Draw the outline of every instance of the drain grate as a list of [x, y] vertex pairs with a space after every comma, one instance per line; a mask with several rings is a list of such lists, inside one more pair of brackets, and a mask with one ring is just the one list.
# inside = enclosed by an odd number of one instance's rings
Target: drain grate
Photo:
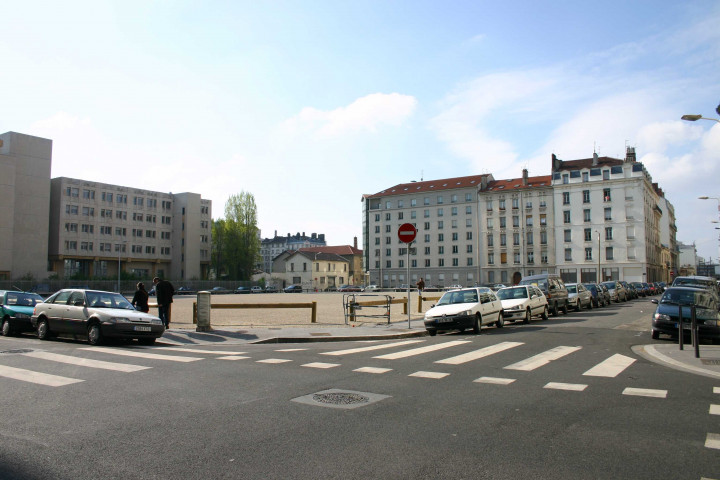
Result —
[[32, 349], [13, 349], [15, 350], [10, 350], [0, 351], [0, 354], [18, 354], [29, 353], [33, 351]]
[[366, 406], [379, 401], [391, 397], [386, 395], [338, 389], [330, 389], [292, 399], [292, 401], [308, 405], [328, 407], [330, 408], [351, 409]]

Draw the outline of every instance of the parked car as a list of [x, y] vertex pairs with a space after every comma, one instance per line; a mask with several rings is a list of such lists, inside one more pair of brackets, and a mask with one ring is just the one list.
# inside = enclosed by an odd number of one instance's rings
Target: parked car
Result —
[[297, 284], [294, 284], [284, 288], [284, 292], [287, 293], [302, 293], [302, 286]]
[[252, 292], [251, 291], [250, 287], [240, 286], [236, 288], [234, 293], [239, 294], [249, 294]]
[[451, 290], [462, 289], [463, 287], [462, 285], [457, 284], [446, 287], [447, 290]]
[[628, 282], [624, 281], [620, 281], [627, 293], [627, 297], [629, 300], [638, 298], [638, 294], [637, 292]]
[[593, 297], [591, 292], [581, 283], [567, 283], [566, 287], [568, 291], [568, 302], [576, 311], [580, 311], [583, 307], [589, 309], [593, 309]]
[[118, 293], [93, 290], [71, 289], [62, 289], [43, 302], [35, 305], [31, 321], [33, 326], [37, 331], [38, 338], [46, 340], [55, 335], [85, 336], [91, 345], [98, 345], [106, 338], [116, 338], [137, 339], [141, 344], [150, 345], [165, 332], [164, 323], [156, 316], [136, 310], [124, 296]]
[[653, 339], [659, 339], [660, 334], [674, 336], [678, 335], [679, 314], [681, 309], [684, 322], [683, 327], [683, 333], [690, 333], [691, 306], [696, 306], [696, 320], [700, 337], [710, 339], [714, 343], [720, 343], [720, 312], [718, 312], [718, 298], [706, 289], [687, 286], [673, 286], [666, 289], [659, 301], [655, 299], [650, 300], [658, 305], [652, 317], [652, 331], [651, 335]]
[[336, 290], [339, 292], [361, 292], [362, 290], [359, 286], [351, 285], [342, 285]]
[[637, 293], [638, 297], [646, 297], [648, 294], [648, 290], [647, 290], [642, 282], [631, 282], [630, 285], [634, 288]]
[[276, 286], [272, 285], [266, 285], [265, 290], [266, 293], [276, 293], [278, 292], [278, 288]]
[[439, 301], [425, 313], [424, 324], [429, 335], [434, 336], [438, 331], [457, 330], [463, 331], [467, 328], [472, 328], [475, 334], [480, 333], [482, 325], [495, 324], [499, 329], [504, 326], [502, 303], [492, 290], [478, 287], [449, 291], [443, 294]]
[[533, 285], [540, 289], [547, 299], [550, 311], [556, 317], [561, 309], [565, 315], [568, 311], [568, 292], [563, 281], [558, 274], [548, 274], [550, 273], [523, 277], [520, 282], [519, 285]]
[[188, 295], [195, 294], [196, 292], [187, 287], [181, 286], [175, 291], [175, 295]]
[[549, 310], [547, 300], [544, 295], [537, 287], [531, 285], [508, 287], [499, 289], [496, 294], [502, 304], [504, 320], [513, 322], [522, 319], [524, 323], [528, 324], [533, 316], [541, 316], [544, 320], [548, 319]]
[[377, 286], [379, 285], [369, 285], [365, 287], [364, 287], [363, 291], [366, 292], [373, 292], [378, 291], [381, 289]]
[[608, 290], [610, 294], [611, 300], [617, 303], [628, 300], [627, 293], [625, 289], [619, 281], [607, 281], [602, 283]]
[[212, 295], [223, 294], [229, 294], [233, 292], [233, 291], [221, 286], [216, 286], [211, 289], [210, 292]]
[[598, 308], [606, 305], [610, 302], [606, 299], [606, 295], [604, 291], [600, 285], [593, 283], [584, 283], [582, 284], [588, 291], [592, 296], [592, 301], [593, 307]]
[[40, 295], [34, 293], [15, 291], [0, 291], [0, 333], [4, 336], [10, 336], [25, 332], [33, 331], [34, 328], [31, 322], [31, 317], [36, 304], [44, 301]]
[[263, 293], [263, 291], [262, 287], [258, 286], [254, 286], [250, 288], [251, 293]]

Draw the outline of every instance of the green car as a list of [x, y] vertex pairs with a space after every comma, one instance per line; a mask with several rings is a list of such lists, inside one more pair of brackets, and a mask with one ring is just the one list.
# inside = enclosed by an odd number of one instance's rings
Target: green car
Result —
[[40, 295], [33, 293], [14, 291], [4, 291], [0, 290], [1, 327], [0, 332], [3, 336], [9, 336], [29, 331], [34, 331], [31, 320], [35, 305], [44, 301]]

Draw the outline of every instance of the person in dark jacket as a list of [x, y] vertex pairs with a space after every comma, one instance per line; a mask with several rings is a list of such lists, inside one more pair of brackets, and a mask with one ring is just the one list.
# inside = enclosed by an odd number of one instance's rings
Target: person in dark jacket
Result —
[[132, 305], [138, 310], [142, 312], [149, 313], [148, 298], [148, 294], [143, 283], [139, 282], [137, 285], [137, 289], [135, 293], [132, 301]]
[[173, 301], [172, 298], [175, 292], [173, 285], [169, 281], [163, 280], [156, 276], [153, 280], [155, 287], [159, 315], [159, 318], [164, 322], [166, 330], [169, 326], [171, 315], [171, 305]]

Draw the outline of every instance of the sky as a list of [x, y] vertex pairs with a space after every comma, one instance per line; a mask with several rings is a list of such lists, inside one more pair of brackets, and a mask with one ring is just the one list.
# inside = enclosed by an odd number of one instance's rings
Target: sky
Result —
[[196, 192], [213, 202], [213, 218], [222, 218], [228, 197], [244, 191], [254, 195], [263, 238], [292, 233], [323, 233], [329, 245], [362, 244], [362, 197], [401, 183], [489, 173], [497, 179], [518, 178], [525, 167], [531, 176], [550, 174], [552, 153], [564, 161], [602, 155], [623, 159], [626, 146], [631, 146], [675, 208], [678, 241], [696, 245], [700, 257], [718, 260], [720, 242], [713, 220], [720, 220], [720, 200], [698, 200], [701, 195], [720, 198], [720, 122], [679, 120], [684, 113], [720, 118], [715, 109], [720, 102], [720, 3], [715, 0], [499, 1], [354, 0], [196, 1], [47, 1], [27, 0], [3, 6], [0, 38], [0, 133], [11, 131], [53, 139], [52, 177], [62, 176], [165, 192]]

